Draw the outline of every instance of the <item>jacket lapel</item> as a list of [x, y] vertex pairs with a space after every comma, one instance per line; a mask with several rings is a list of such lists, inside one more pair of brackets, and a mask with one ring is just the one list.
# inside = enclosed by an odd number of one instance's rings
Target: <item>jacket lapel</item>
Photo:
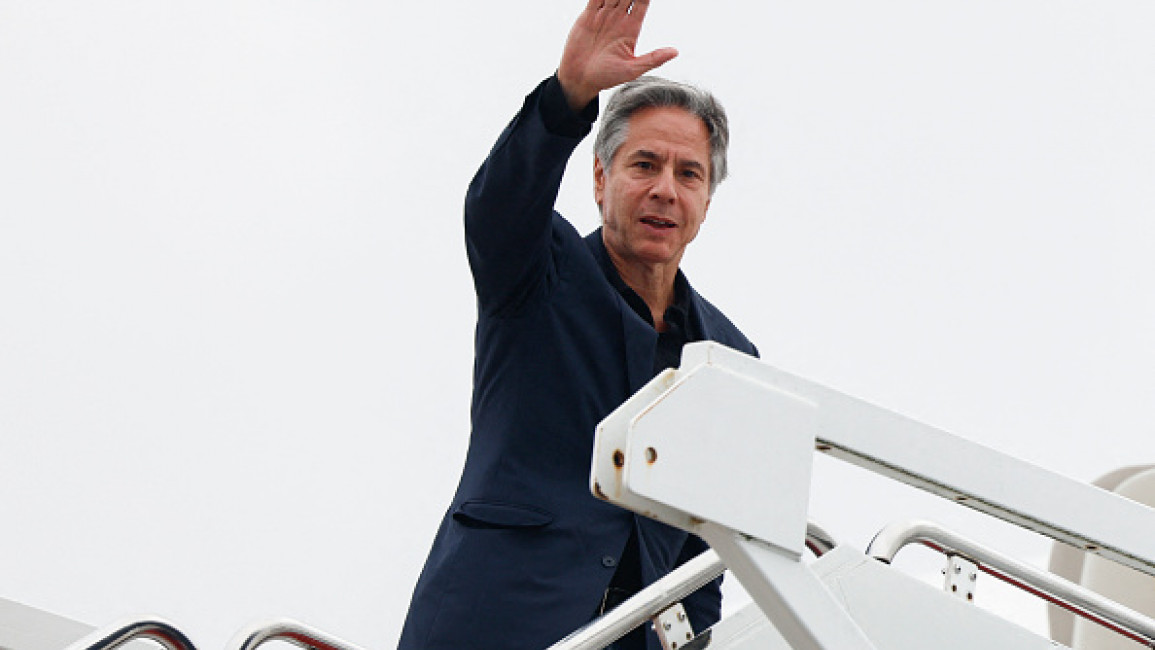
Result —
[[635, 393], [653, 377], [654, 354], [657, 340], [657, 334], [654, 328], [640, 318], [619, 295], [619, 305], [625, 342], [625, 349], [628, 380], [631, 394]]
[[707, 312], [703, 304], [703, 300], [700, 296], [687, 281], [689, 287], [690, 301], [692, 305], [691, 316], [699, 334], [702, 340], [715, 340], [715, 333], [714, 323], [707, 319], [705, 316]]
[[653, 377], [654, 354], [657, 340], [657, 334], [653, 327], [638, 316], [621, 295], [614, 287], [614, 280], [608, 274], [617, 274], [610, 261], [599, 228], [585, 238], [588, 247], [605, 275], [619, 312], [624, 342], [624, 351], [627, 379], [631, 394], [637, 391]]

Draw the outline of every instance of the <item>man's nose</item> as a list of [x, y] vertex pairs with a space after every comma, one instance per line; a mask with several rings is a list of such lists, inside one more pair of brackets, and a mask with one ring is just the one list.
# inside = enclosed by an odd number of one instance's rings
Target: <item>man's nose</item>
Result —
[[663, 201], [673, 202], [676, 198], [676, 181], [674, 177], [674, 171], [668, 167], [656, 176], [651, 191], [651, 198]]

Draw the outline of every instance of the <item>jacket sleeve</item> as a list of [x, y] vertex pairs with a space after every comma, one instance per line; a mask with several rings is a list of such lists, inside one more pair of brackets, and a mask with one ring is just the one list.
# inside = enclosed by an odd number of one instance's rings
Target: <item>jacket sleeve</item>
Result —
[[598, 112], [596, 99], [579, 114], [570, 110], [555, 76], [544, 81], [526, 99], [521, 110], [505, 129], [471, 182], [465, 200], [465, 228], [467, 253], [481, 310], [492, 315], [513, 313], [544, 289], [553, 271], [553, 262], [550, 258], [553, 209], [567, 162], [573, 151], [590, 130]]

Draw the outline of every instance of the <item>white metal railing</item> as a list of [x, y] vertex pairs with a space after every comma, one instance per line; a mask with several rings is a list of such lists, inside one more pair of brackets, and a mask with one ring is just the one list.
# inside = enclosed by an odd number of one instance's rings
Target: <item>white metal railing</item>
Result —
[[981, 571], [1144, 645], [1155, 648], [1155, 620], [1150, 618], [1056, 575], [1010, 558], [932, 522], [917, 520], [892, 524], [880, 531], [868, 546], [867, 554], [882, 562], [891, 563], [897, 552], [908, 545], [917, 543], [947, 555], [960, 555], [975, 563]]
[[[707, 551], [682, 566], [552, 647], [558, 650], [584, 650], [604, 647], [673, 605], [722, 574], [726, 568], [714, 551]], [[198, 650], [187, 636], [171, 624], [161, 619], [152, 617], [131, 619], [98, 629], [69, 645], [65, 650], [114, 650], [133, 640], [150, 640], [160, 644], [167, 650]], [[239, 631], [229, 643], [226, 650], [255, 650], [271, 640], [288, 642], [307, 650], [363, 650], [358, 646], [291, 619], [275, 619], [253, 624]], [[812, 522], [807, 529], [806, 545], [817, 557], [834, 548], [835, 543], [825, 530]]]
[[[598, 650], [612, 643], [721, 575], [727, 567], [713, 550], [708, 550], [626, 600], [622, 604], [586, 625], [552, 646], [547, 650]], [[827, 532], [811, 521], [807, 526], [806, 545], [816, 556], [820, 556], [834, 548], [836, 544]]]

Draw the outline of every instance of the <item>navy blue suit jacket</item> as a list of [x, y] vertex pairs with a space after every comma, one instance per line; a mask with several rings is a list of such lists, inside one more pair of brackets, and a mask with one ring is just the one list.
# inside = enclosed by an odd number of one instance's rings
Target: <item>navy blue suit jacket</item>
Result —
[[[605, 254], [599, 231], [583, 239], [553, 208], [567, 160], [590, 126], [577, 134], [557, 134], [545, 126], [539, 105], [544, 85], [533, 93], [499, 139], [469, 188], [465, 209], [466, 243], [478, 300], [470, 446], [459, 488], [438, 532], [412, 599], [400, 649], [544, 649], [592, 618], [633, 528], [637, 530], [643, 581], [648, 584], [706, 548], [699, 538], [595, 499], [588, 488], [594, 429], [600, 420], [652, 378], [657, 332], [626, 303], [606, 278], [597, 257]], [[722, 313], [691, 289], [692, 315], [703, 337], [755, 355], [755, 348]], [[720, 616], [720, 595], [717, 582], [685, 601], [695, 629], [704, 629]]]

